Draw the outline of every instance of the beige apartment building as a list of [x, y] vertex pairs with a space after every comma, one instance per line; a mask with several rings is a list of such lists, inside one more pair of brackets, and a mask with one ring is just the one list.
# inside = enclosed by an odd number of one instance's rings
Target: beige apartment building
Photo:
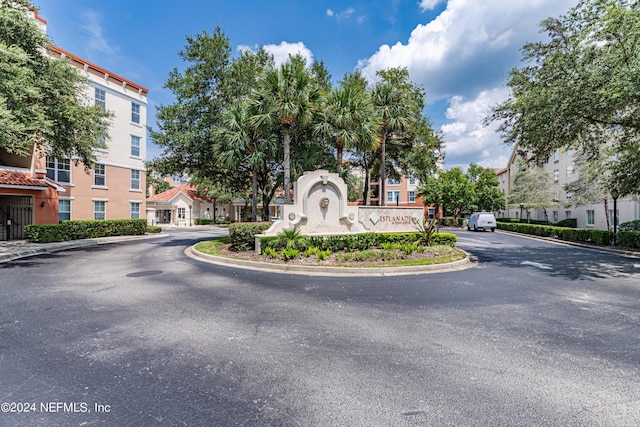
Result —
[[[72, 158], [52, 158], [34, 148], [28, 157], [17, 156], [0, 149], [0, 240], [24, 239], [24, 228], [30, 224], [48, 224], [70, 219], [117, 219], [145, 217], [145, 180], [147, 89], [56, 46], [50, 46], [47, 54], [56, 59], [65, 58], [91, 82], [86, 89], [89, 101], [115, 113], [108, 131], [110, 137], [105, 148], [96, 152], [98, 163], [88, 172], [83, 164], [76, 164]], [[32, 10], [34, 20], [43, 32], [47, 32], [47, 22], [38, 15], [37, 10]]]
[[106, 148], [97, 150], [97, 162], [94, 168], [88, 171], [83, 164], [75, 164], [73, 159], [64, 159], [46, 158], [46, 175], [61, 185], [67, 190], [59, 195], [59, 220], [71, 219], [75, 220], [145, 218], [145, 199], [146, 177], [145, 173], [147, 102], [148, 89], [64, 50], [56, 46], [51, 46], [48, 53], [55, 58], [67, 58], [90, 82], [87, 95], [91, 102], [114, 113], [111, 124], [108, 130], [109, 138], [106, 142]]
[[[540, 220], [548, 220], [554, 223], [567, 218], [576, 218], [578, 228], [607, 229], [607, 213], [604, 200], [598, 203], [581, 206], [577, 206], [572, 203], [572, 195], [564, 190], [564, 185], [578, 179], [578, 172], [575, 168], [574, 152], [570, 150], [564, 150], [558, 149], [539, 167], [552, 178], [555, 203], [546, 208], [549, 218], [546, 218], [542, 209], [530, 209], [529, 214], [531, 219]], [[514, 180], [523, 154], [516, 145], [506, 167], [497, 172], [499, 184], [499, 189], [508, 195], [514, 184]], [[634, 220], [640, 219], [640, 201], [635, 197], [625, 197], [617, 199], [617, 214], [618, 224]], [[518, 207], [512, 207], [496, 213], [498, 217], [527, 218], [526, 209]], [[607, 206], [610, 222], [612, 226], [614, 217], [613, 206], [613, 198], [609, 196]]]

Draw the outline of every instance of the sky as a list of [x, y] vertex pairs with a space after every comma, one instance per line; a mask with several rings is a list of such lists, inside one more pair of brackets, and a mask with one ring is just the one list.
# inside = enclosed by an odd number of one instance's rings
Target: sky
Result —
[[[547, 39], [539, 30], [539, 23], [549, 17], [558, 17], [576, 5], [578, 0], [229, 0], [138, 1], [110, 0], [33, 0], [47, 23], [47, 31], [54, 44], [149, 89], [147, 125], [156, 128], [155, 106], [173, 103], [172, 93], [163, 87], [171, 69], [186, 67], [177, 53], [185, 46], [187, 36], [194, 36], [204, 31], [211, 35], [218, 24], [229, 39], [235, 56], [245, 49], [264, 47], [273, 54], [277, 62], [285, 61], [289, 54], [300, 53], [309, 60], [323, 61], [336, 83], [347, 73], [360, 69], [372, 84], [376, 82], [376, 71], [392, 67], [406, 67], [413, 82], [423, 86], [426, 92], [424, 113], [437, 131], [441, 132], [444, 144], [445, 168], [460, 167], [465, 169], [471, 162], [496, 169], [507, 166], [512, 147], [501, 140], [496, 123], [485, 126], [483, 122], [491, 107], [507, 99], [509, 92], [506, 82], [509, 70], [525, 65], [521, 60], [521, 48], [525, 43]], [[147, 160], [161, 154], [162, 149], [147, 141]]]

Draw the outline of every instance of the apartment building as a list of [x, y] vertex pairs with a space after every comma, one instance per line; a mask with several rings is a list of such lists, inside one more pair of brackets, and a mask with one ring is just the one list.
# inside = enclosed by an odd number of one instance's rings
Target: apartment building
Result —
[[[94, 103], [113, 112], [114, 116], [108, 131], [110, 138], [106, 143], [106, 148], [96, 152], [99, 161], [93, 169], [86, 171], [84, 165], [68, 158], [52, 158], [34, 148], [28, 157], [15, 156], [0, 148], [0, 240], [23, 239], [25, 225], [55, 223], [61, 220], [76, 219], [116, 219], [145, 217], [145, 180], [147, 89], [58, 47], [51, 45], [47, 53], [53, 58], [65, 58], [90, 80], [86, 95]], [[47, 23], [34, 11], [33, 16], [39, 27], [45, 32]]]
[[[576, 170], [574, 154], [573, 150], [565, 150], [557, 149], [543, 164], [535, 166], [542, 170], [552, 178], [554, 194], [554, 202], [546, 208], [548, 219], [545, 215], [543, 209], [530, 209], [529, 218], [537, 220], [548, 220], [554, 223], [566, 218], [575, 218], [579, 228], [607, 229], [607, 213], [612, 226], [614, 217], [613, 206], [613, 199], [610, 194], [605, 207], [605, 201], [578, 207], [572, 203], [572, 195], [564, 190], [565, 185], [577, 179], [579, 171]], [[522, 162], [527, 155], [516, 146], [511, 155], [508, 165], [498, 172], [499, 189], [508, 195], [514, 184], [515, 177]], [[634, 220], [640, 219], [640, 201], [635, 197], [624, 197], [617, 200], [617, 211], [616, 215], [618, 224]], [[527, 210], [523, 207], [516, 206], [498, 212], [497, 217], [527, 218]]]
[[59, 220], [72, 219], [76, 220], [105, 219], [145, 218], [146, 180], [145, 168], [146, 146], [147, 97], [148, 89], [64, 50], [52, 45], [48, 51], [53, 58], [67, 58], [90, 82], [87, 95], [95, 104], [114, 113], [111, 124], [108, 130], [109, 138], [106, 142], [106, 148], [97, 150], [97, 162], [92, 170], [86, 172], [84, 164], [76, 163], [71, 159], [46, 158], [46, 173], [49, 178], [62, 185], [66, 191], [59, 196]]

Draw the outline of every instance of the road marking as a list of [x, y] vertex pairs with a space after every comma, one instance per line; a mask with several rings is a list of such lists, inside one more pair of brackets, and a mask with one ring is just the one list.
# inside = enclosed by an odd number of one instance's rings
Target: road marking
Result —
[[521, 261], [521, 265], [529, 265], [542, 269], [547, 270], [551, 270], [552, 268], [551, 266], [544, 264], [536, 262], [526, 261], [522, 262]]

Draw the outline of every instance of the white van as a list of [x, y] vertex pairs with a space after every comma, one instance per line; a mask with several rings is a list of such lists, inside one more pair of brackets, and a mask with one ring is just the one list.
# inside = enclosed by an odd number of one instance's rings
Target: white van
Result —
[[496, 219], [493, 213], [481, 212], [477, 212], [472, 214], [469, 218], [467, 225], [467, 229], [476, 231], [479, 229], [486, 230], [490, 229], [493, 233], [496, 228]]

